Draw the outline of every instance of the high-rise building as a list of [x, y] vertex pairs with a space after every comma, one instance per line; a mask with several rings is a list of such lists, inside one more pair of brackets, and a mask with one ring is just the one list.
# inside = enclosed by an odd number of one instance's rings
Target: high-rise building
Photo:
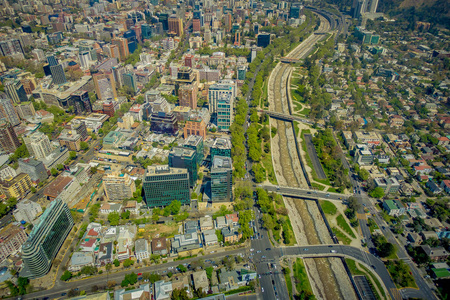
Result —
[[141, 25], [142, 37], [144, 39], [150, 39], [152, 37], [151, 26], [147, 24], [143, 24]]
[[302, 12], [303, 6], [299, 3], [292, 3], [290, 7], [289, 14], [289, 18], [293, 18], [296, 19], [300, 18], [301, 10]]
[[174, 15], [173, 15], [169, 17], [168, 22], [168, 29], [169, 33], [172, 33], [179, 37], [181, 37], [183, 34], [183, 24], [182, 20]]
[[200, 136], [204, 138], [206, 138], [207, 132], [207, 126], [205, 122], [201, 119], [188, 119], [185, 124], [184, 129], [184, 137], [187, 138], [191, 136]]
[[28, 98], [24, 88], [23, 85], [20, 80], [16, 79], [9, 79], [4, 82], [5, 90], [10, 99], [16, 104], [21, 103], [19, 102], [24, 102], [28, 101]]
[[76, 114], [87, 113], [91, 113], [92, 111], [92, 107], [89, 96], [87, 91], [83, 90], [78, 90], [71, 94], [71, 98], [73, 103], [75, 112]]
[[198, 177], [198, 172], [197, 155], [195, 150], [189, 148], [181, 147], [173, 147], [169, 154], [169, 167], [179, 168], [183, 168], [187, 169], [189, 173], [190, 185], [192, 187], [194, 187], [197, 181]]
[[117, 98], [117, 95], [115, 82], [114, 77], [112, 72], [105, 71], [94, 74], [93, 77], [94, 85], [96, 93], [99, 99], [104, 100], [114, 99]]
[[34, 117], [36, 113], [33, 105], [32, 102], [23, 102], [16, 106], [15, 108], [20, 118], [23, 119], [30, 117]]
[[211, 202], [227, 202], [232, 201], [233, 196], [232, 193], [232, 161], [230, 157], [219, 156], [217, 154], [212, 162], [211, 175]]
[[197, 96], [198, 90], [196, 82], [192, 83], [194, 84], [187, 84], [181, 85], [181, 86], [178, 91], [179, 99], [179, 105], [182, 106], [189, 107], [193, 109], [197, 109]]
[[1, 41], [0, 44], [0, 52], [1, 56], [7, 57], [12, 55], [15, 54], [24, 54], [24, 52], [21, 44], [19, 39], [10, 39], [12, 40]]
[[262, 47], [264, 48], [270, 45], [270, 34], [268, 33], [259, 33], [257, 37], [257, 45], [258, 47]]
[[234, 118], [234, 112], [233, 108], [234, 106], [234, 102], [230, 95], [221, 95], [217, 101], [217, 114], [216, 118], [217, 124], [219, 131], [228, 131]]
[[35, 88], [34, 80], [33, 80], [29, 78], [24, 78], [19, 81], [22, 83], [22, 84], [26, 94], [29, 95], [31, 95], [33, 91], [34, 91], [36, 87]]
[[129, 72], [122, 74], [123, 86], [129, 87], [135, 94], [137, 91], [137, 87], [136, 76], [133, 72]]
[[239, 66], [237, 69], [237, 79], [240, 80], [245, 80], [246, 76], [246, 72], [247, 70], [246, 66]]
[[25, 243], [27, 239], [27, 236], [24, 229], [14, 225], [8, 225], [0, 231], [0, 263], [3, 263], [7, 257], [13, 254], [20, 249], [23, 243]]
[[32, 185], [31, 179], [29, 175], [25, 173], [21, 173], [13, 177], [7, 178], [3, 180], [0, 180], [0, 191], [8, 198], [13, 197], [17, 199], [21, 199], [23, 197], [29, 192]]
[[208, 98], [210, 113], [212, 114], [216, 114], [217, 112], [217, 100], [223, 95], [231, 95], [231, 99], [234, 100], [236, 96], [236, 85], [234, 81], [228, 80], [223, 80], [218, 83], [211, 85], [208, 90]]
[[371, 13], [376, 13], [377, 8], [378, 4], [378, 0], [370, 0], [370, 5], [368, 11]]
[[241, 33], [240, 31], [236, 31], [235, 34], [234, 41], [234, 45], [236, 46], [240, 46], [241, 44]]
[[133, 194], [136, 190], [135, 182], [128, 174], [110, 173], [103, 176], [103, 188], [105, 191], [106, 197], [111, 201], [120, 201], [132, 198]]
[[128, 71], [123, 66], [119, 65], [112, 67], [112, 69], [117, 88], [121, 88], [123, 86], [123, 82], [122, 75], [123, 74]]
[[161, 134], [168, 134], [175, 135], [178, 131], [178, 122], [176, 117], [174, 113], [172, 112], [153, 112], [151, 116], [151, 126], [150, 128], [153, 132]]
[[187, 169], [171, 168], [167, 165], [163, 166], [157, 165], [155, 166], [148, 166], [146, 172], [143, 183], [144, 200], [148, 207], [160, 207], [169, 205], [172, 201], [176, 200], [180, 201], [183, 205], [190, 205], [189, 173]]
[[202, 162], [204, 158], [204, 145], [203, 140], [204, 140], [202, 136], [194, 135], [190, 135], [190, 136], [186, 138], [183, 147], [193, 149], [196, 153], [196, 161], [199, 166]]
[[20, 124], [20, 120], [11, 99], [7, 97], [5, 93], [0, 93], [0, 118], [4, 118], [8, 120], [12, 126], [16, 126], [16, 125]]
[[210, 150], [211, 161], [213, 161], [215, 156], [230, 157], [231, 157], [231, 142], [229, 139], [225, 138], [216, 138]]
[[115, 38], [112, 40], [112, 44], [116, 45], [118, 47], [121, 61], [125, 60], [129, 55], [130, 54], [128, 46], [128, 40], [125, 38]]
[[52, 262], [69, 233], [74, 225], [74, 221], [68, 206], [60, 199], [58, 198], [51, 202], [40, 218], [38, 223], [34, 226], [26, 242], [22, 247], [22, 256], [25, 266], [20, 275], [24, 277], [33, 278], [43, 277], [50, 269]]
[[34, 158], [20, 158], [18, 161], [20, 171], [29, 175], [31, 180], [32, 181], [36, 183], [42, 182], [48, 178], [47, 170], [46, 169], [42, 161], [33, 159]]
[[48, 136], [41, 132], [37, 131], [23, 138], [24, 142], [28, 150], [29, 154], [35, 158], [35, 159], [39, 159], [44, 158], [50, 154], [53, 150], [50, 143]]
[[66, 83], [67, 81], [62, 65], [58, 64], [59, 65], [51, 66], [50, 65], [50, 69], [52, 77], [52, 83], [58, 85]]
[[88, 69], [90, 65], [91, 57], [90, 52], [86, 51], [79, 53], [79, 58], [80, 64], [83, 69]]
[[194, 57], [192, 54], [187, 54], [185, 57], [185, 66], [188, 67], [192, 68], [193, 67], [193, 63]]
[[102, 103], [103, 113], [109, 116], [109, 117], [113, 117], [115, 112], [114, 105], [113, 101], [106, 101]]
[[46, 56], [48, 57], [46, 58], [48, 63], [50, 66], [54, 66], [58, 65], [58, 62], [56, 58], [54, 57], [56, 56], [51, 55], [50, 56]]
[[33, 51], [32, 49], [32, 54], [36, 60], [38, 60], [40, 62], [45, 61], [45, 55], [43, 50], [41, 49], [34, 49]]
[[1, 119], [0, 120], [0, 146], [3, 151], [7, 153], [12, 153], [20, 146], [20, 142], [12, 126], [7, 119], [3, 118]]

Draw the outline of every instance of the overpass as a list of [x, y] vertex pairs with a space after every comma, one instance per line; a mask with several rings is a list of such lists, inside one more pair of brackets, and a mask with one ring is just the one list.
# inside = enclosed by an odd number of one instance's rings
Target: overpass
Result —
[[334, 201], [340, 201], [340, 202], [348, 200], [351, 195], [342, 194], [331, 192], [322, 191], [311, 189], [280, 186], [270, 185], [258, 185], [255, 187], [259, 187], [268, 190], [266, 191], [271, 191], [276, 192], [284, 196], [298, 198], [315, 200], [319, 198]]
[[315, 125], [321, 128], [325, 128], [324, 125], [316, 123], [308, 119], [298, 116], [280, 113], [267, 110], [259, 110], [259, 112], [264, 113], [270, 116], [270, 117], [284, 121], [292, 122], [293, 121], [297, 121], [305, 123], [312, 125]]
[[301, 61], [300, 59], [285, 57], [283, 57], [279, 60], [283, 63], [297, 63]]

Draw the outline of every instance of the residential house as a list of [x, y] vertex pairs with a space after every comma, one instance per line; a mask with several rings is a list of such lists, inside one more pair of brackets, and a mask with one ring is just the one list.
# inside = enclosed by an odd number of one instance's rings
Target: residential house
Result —
[[428, 245], [422, 245], [421, 248], [423, 252], [429, 256], [432, 261], [444, 261], [448, 258], [449, 254], [445, 249], [446, 248], [440, 247], [432, 248]]
[[103, 214], [109, 214], [113, 212], [115, 212], [120, 213], [122, 208], [122, 204], [118, 203], [104, 203], [100, 208], [100, 213]]
[[144, 259], [150, 258], [149, 257], [149, 250], [148, 241], [145, 239], [139, 239], [135, 241], [135, 256], [137, 260], [141, 261]]
[[200, 220], [200, 227], [201, 231], [208, 230], [210, 230], [214, 228], [213, 223], [212, 217], [208, 215], [204, 217], [201, 217]]
[[97, 266], [103, 266], [109, 263], [112, 263], [113, 261], [113, 244], [112, 242], [109, 242], [105, 243], [101, 243], [99, 247], [99, 249], [97, 261]]
[[160, 237], [162, 238], [154, 238], [151, 242], [151, 246], [152, 254], [159, 255], [165, 255], [168, 253], [167, 248], [167, 242], [166, 238]]
[[190, 285], [190, 280], [188, 275], [178, 275], [180, 276], [175, 276], [171, 277], [172, 287], [173, 290], [178, 289], [180, 290], [185, 289], [189, 298], [191, 298], [193, 297]]
[[97, 239], [93, 238], [90, 238], [86, 240], [79, 245], [80, 249], [80, 251], [84, 252], [88, 252], [93, 253], [97, 246]]
[[433, 194], [439, 194], [443, 191], [442, 190], [434, 181], [430, 179], [430, 180], [427, 181], [426, 185]]
[[401, 201], [397, 200], [385, 200], [383, 203], [383, 209], [391, 216], [396, 216], [403, 215], [405, 212], [405, 208]]
[[222, 228], [222, 233], [224, 240], [225, 243], [235, 243], [239, 241], [242, 237], [242, 233], [240, 231], [239, 233], [239, 228], [238, 226], [232, 227], [231, 226], [229, 227]]
[[228, 214], [225, 216], [227, 224], [227, 226], [237, 226], [239, 224], [239, 220], [238, 213], [234, 213], [232, 214]]
[[199, 228], [199, 224], [198, 220], [187, 220], [189, 221], [185, 221], [184, 226], [185, 227], [184, 230], [185, 234], [196, 232], [198, 232]]
[[[150, 284], [144, 284], [139, 286], [139, 288], [131, 289], [132, 290], [124, 289], [116, 290], [114, 293], [114, 300], [151, 300], [152, 298], [152, 293], [151, 289]], [[161, 298], [164, 299], [168, 299], [166, 298]]]
[[154, 300], [161, 300], [170, 299], [171, 294], [173, 289], [172, 287], [172, 283], [170, 281], [168, 282], [163, 281], [165, 280], [161, 280], [154, 283]]
[[216, 233], [214, 229], [209, 229], [211, 230], [206, 230], [202, 231], [203, 238], [203, 242], [204, 246], [214, 246], [218, 244], [218, 239]]
[[423, 242], [422, 236], [415, 232], [410, 232], [412, 233], [408, 233], [407, 237], [408, 241], [412, 243], [414, 245], [419, 245]]
[[71, 257], [71, 260], [68, 269], [71, 272], [76, 272], [80, 271], [83, 267], [88, 266], [94, 266], [94, 257], [92, 252], [74, 252]]
[[422, 236], [423, 240], [432, 239], [438, 239], [438, 236], [436, 232], [434, 231], [423, 231], [419, 234]]
[[124, 211], [130, 211], [130, 213], [135, 215], [139, 213], [139, 209], [138, 206], [137, 201], [127, 201], [127, 202], [124, 208]]
[[216, 218], [216, 229], [221, 229], [227, 226], [226, 220], [224, 216], [220, 216]]
[[173, 239], [171, 244], [173, 253], [182, 256], [195, 254], [202, 250], [202, 246], [199, 239], [198, 233], [192, 233], [188, 234], [181, 235], [176, 235]]
[[206, 293], [208, 293], [209, 289], [209, 283], [205, 269], [200, 271], [197, 271], [192, 274], [192, 279], [194, 287], [196, 290], [200, 290]]
[[444, 189], [446, 193], [450, 194], [450, 180], [444, 180], [442, 181], [440, 186]]
[[240, 287], [246, 285], [246, 281], [242, 281], [237, 271], [235, 270], [230, 271], [226, 271], [222, 269], [219, 275], [220, 289], [223, 290], [227, 291], [239, 288]]

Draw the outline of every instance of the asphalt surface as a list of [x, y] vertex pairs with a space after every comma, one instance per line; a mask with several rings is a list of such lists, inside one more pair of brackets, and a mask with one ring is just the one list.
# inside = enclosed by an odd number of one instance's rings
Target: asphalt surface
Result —
[[326, 175], [321, 164], [317, 154], [317, 152], [314, 145], [312, 141], [312, 135], [310, 134], [304, 134], [304, 138], [306, 143], [306, 147], [310, 158], [311, 160], [318, 179], [327, 179]]
[[347, 200], [349, 196], [344, 194], [335, 193], [329, 192], [324, 192], [316, 190], [288, 187], [283, 186], [267, 185], [258, 185], [255, 187], [260, 187], [265, 189], [269, 191], [276, 192], [284, 196], [297, 197], [305, 199], [317, 199], [317, 198], [330, 200], [335, 201], [339, 201], [341, 202]]

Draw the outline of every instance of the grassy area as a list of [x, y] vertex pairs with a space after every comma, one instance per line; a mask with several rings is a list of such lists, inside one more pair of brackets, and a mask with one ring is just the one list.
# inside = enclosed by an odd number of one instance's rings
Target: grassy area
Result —
[[337, 238], [346, 245], [350, 245], [351, 241], [351, 239], [341, 231], [337, 228], [336, 227], [332, 227], [332, 229]]
[[394, 243], [393, 245], [395, 250], [394, 250], [392, 254], [384, 258], [384, 259], [389, 260], [394, 260], [398, 259], [398, 257], [396, 253], [397, 253], [397, 247]]
[[356, 237], [350, 226], [346, 221], [343, 215], [340, 215], [336, 218], [338, 226], [342, 228], [348, 235], [355, 239], [356, 239]]
[[335, 188], [331, 187], [326, 191], [336, 193], [342, 193], [340, 194], [344, 193], [339, 191]]
[[299, 130], [300, 130], [299, 127], [299, 122], [297, 121], [292, 122], [294, 123], [294, 127], [296, 136], [298, 136]]
[[305, 107], [302, 111], [298, 112], [300, 114], [304, 116], [308, 116], [311, 110], [311, 109]]
[[240, 287], [236, 289], [228, 291], [223, 294], [228, 295], [239, 293], [240, 293], [252, 290], [251, 286], [243, 286], [241, 287]]
[[379, 228], [375, 221], [374, 222], [372, 218], [368, 218], [368, 223], [371, 234], [372, 233], [377, 229], [379, 229]]
[[386, 262], [386, 266], [394, 282], [399, 289], [401, 288], [405, 288], [409, 287], [413, 288], [417, 288], [417, 283], [416, 285], [413, 275], [409, 272], [411, 272], [409, 267], [404, 261], [400, 260], [392, 261], [393, 260]]
[[326, 187], [320, 184], [313, 182], [311, 182], [311, 186], [315, 188], [316, 188], [321, 191], [325, 190]]
[[[373, 274], [371, 271], [362, 265], [360, 265], [356, 266], [356, 262], [354, 260], [345, 258], [345, 260], [349, 268], [351, 273], [354, 275], [364, 275], [371, 285], [372, 290], [374, 293], [377, 299], [386, 299], [386, 295], [382, 286], [378, 279]], [[378, 289], [374, 288], [375, 284]]]
[[307, 294], [311, 294], [312, 295], [313, 293], [305, 267], [302, 259], [298, 258], [293, 266], [293, 270], [294, 274], [296, 288], [297, 292], [301, 294], [302, 292]]
[[292, 283], [290, 274], [291, 272], [290, 268], [288, 267], [287, 267], [283, 269], [283, 271], [284, 275], [290, 299], [293, 299]]
[[267, 177], [270, 183], [274, 185], [278, 185], [272, 162], [271, 153], [270, 151], [268, 154], [264, 154], [262, 158], [262, 163], [264, 167], [266, 170]]
[[303, 107], [299, 102], [295, 101], [293, 101], [294, 111], [300, 111], [304, 108]]
[[323, 211], [324, 211], [325, 214], [334, 215], [336, 214], [337, 210], [337, 208], [332, 202], [324, 200], [321, 200], [319, 201]]

